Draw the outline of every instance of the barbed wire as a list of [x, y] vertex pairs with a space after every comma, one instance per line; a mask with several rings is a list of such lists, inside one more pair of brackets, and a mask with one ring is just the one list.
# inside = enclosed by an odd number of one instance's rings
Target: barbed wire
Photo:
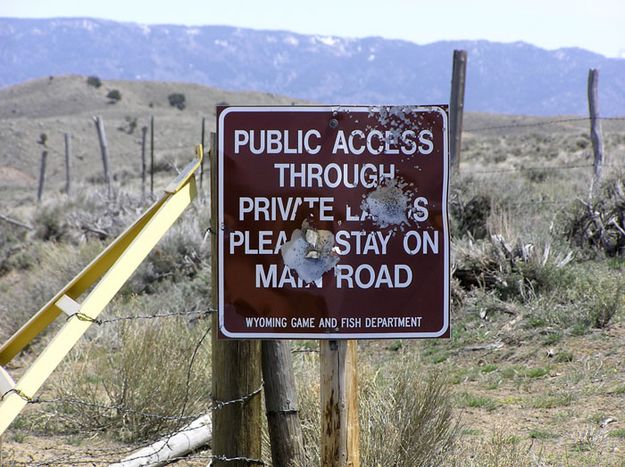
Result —
[[[31, 405], [45, 404], [56, 405], [66, 405], [113, 412], [118, 416], [123, 415], [170, 422], [188, 423], [198, 419], [210, 412], [217, 411], [236, 404], [245, 404], [263, 391], [264, 381], [252, 391], [239, 397], [227, 400], [219, 400], [213, 397], [209, 398], [211, 402], [202, 413], [186, 414], [190, 393], [193, 366], [202, 345], [212, 329], [212, 322], [209, 321], [206, 329], [194, 345], [186, 371], [185, 392], [180, 413], [176, 415], [169, 415], [129, 408], [124, 404], [108, 404], [68, 397], [61, 397], [49, 399], [40, 396], [31, 398], [21, 391], [14, 389], [9, 390], [0, 396], [1, 401], [9, 394], [14, 393]], [[130, 455], [138, 449], [136, 445], [126, 450], [112, 449], [106, 459], [107, 450], [99, 450], [90, 457], [86, 457], [82, 454], [78, 457], [70, 455], [35, 462], [31, 461], [25, 462], [11, 460], [12, 465], [46, 466], [51, 465], [78, 465], [117, 461], [121, 458], [128, 460], [139, 460], [143, 458], [150, 458], [159, 454], [174, 436], [198, 429], [190, 424], [185, 427], [171, 432], [159, 441], [160, 447], [147, 454], [130, 458], [124, 455]], [[97, 324], [102, 325], [117, 323], [124, 321], [196, 316], [198, 319], [212, 315], [216, 311], [210, 308], [206, 310], [190, 311], [176, 311], [146, 315], [136, 315], [122, 316], [98, 320]], [[245, 462], [251, 465], [265, 465], [264, 460], [251, 458], [207, 455], [205, 456], [195, 456], [195, 458], [213, 461], [218, 460], [224, 462]], [[168, 462], [179, 460], [191, 460], [194, 456], [168, 457]]]
[[536, 171], [552, 171], [567, 170], [583, 168], [589, 168], [593, 167], [593, 164], [572, 164], [570, 165], [565, 165], [537, 166], [502, 169], [468, 170], [460, 172], [463, 174], [491, 174], [512, 173], [516, 173]]
[[206, 310], [173, 312], [150, 314], [152, 315], [132, 315], [109, 318], [110, 319], [103, 319], [99, 320], [101, 324], [106, 324], [124, 321], [143, 320], [167, 318], [180, 317], [188, 317], [195, 316], [199, 319], [212, 315], [216, 311], [212, 309]]
[[[591, 117], [575, 117], [577, 118], [556, 119], [537, 122], [525, 123], [514, 123], [481, 127], [463, 129], [463, 132], [477, 132], [495, 130], [504, 129], [527, 128], [541, 127], [564, 123], [569, 123], [586, 121], [590, 121]], [[612, 121], [625, 121], [625, 116], [619, 116], [615, 117], [598, 117], [597, 120]]]

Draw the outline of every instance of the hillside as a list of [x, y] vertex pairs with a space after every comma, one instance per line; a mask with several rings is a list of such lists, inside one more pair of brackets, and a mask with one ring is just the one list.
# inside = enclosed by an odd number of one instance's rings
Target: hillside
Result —
[[144, 80], [199, 83], [229, 90], [271, 92], [328, 104], [419, 104], [448, 102], [452, 52], [455, 48], [468, 50], [466, 106], [467, 111], [533, 115], [587, 114], [586, 81], [588, 68], [599, 68], [601, 72], [600, 96], [602, 115], [621, 115], [625, 106], [625, 59], [610, 59], [584, 50], [571, 48], [549, 51], [523, 43], [495, 43], [484, 41], [438, 42], [422, 45], [409, 42], [371, 37], [361, 39], [304, 35], [278, 31], [262, 31], [221, 26], [189, 27], [166, 25], [152, 26], [91, 19], [43, 19], [33, 20], [0, 18], [0, 87], [37, 78], [70, 74], [97, 75], [107, 79]]
[[[258, 105], [263, 104], [287, 105], [301, 101], [265, 93], [234, 93], [195, 84], [124, 81], [106, 81], [98, 88], [88, 85], [86, 77], [73, 76], [40, 79], [0, 90], [0, 143], [0, 192], [19, 187], [33, 190], [39, 171], [39, 160], [43, 147], [37, 143], [42, 133], [47, 135], [46, 148], [49, 152], [47, 181], [49, 188], [56, 191], [64, 179], [64, 133], [71, 133], [74, 176], [79, 180], [98, 175], [101, 171], [100, 154], [97, 135], [91, 116], [102, 115], [109, 145], [113, 173], [120, 175], [128, 172], [138, 175], [140, 164], [141, 127], [149, 125], [150, 115], [155, 117], [155, 161], [176, 165], [184, 164], [193, 154], [193, 147], [200, 142], [202, 117], [206, 119], [206, 132], [215, 131], [215, 107], [217, 103]], [[169, 104], [168, 96], [173, 93], [185, 94], [186, 106], [183, 111]], [[121, 93], [121, 100], [114, 102], [105, 96], [114, 89]]]

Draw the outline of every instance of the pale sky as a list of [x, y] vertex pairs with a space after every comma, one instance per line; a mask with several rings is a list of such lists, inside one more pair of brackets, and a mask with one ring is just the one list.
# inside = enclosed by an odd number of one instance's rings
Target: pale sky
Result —
[[162, 2], [153, 0], [0, 0], [0, 17], [44, 18], [57, 17], [92, 17], [147, 24], [224, 25], [261, 29], [284, 30], [302, 33], [351, 37], [379, 36], [396, 39], [403, 39], [422, 44], [440, 40], [483, 39], [500, 42], [524, 41], [549, 50], [564, 47], [579, 47], [611, 57], [625, 57], [625, 0], [412, 0], [310, 0], [306, 2], [293, 0], [177, 0]]

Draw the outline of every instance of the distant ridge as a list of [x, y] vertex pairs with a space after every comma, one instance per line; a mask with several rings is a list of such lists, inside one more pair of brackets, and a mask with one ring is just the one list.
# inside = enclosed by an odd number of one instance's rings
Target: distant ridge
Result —
[[254, 30], [220, 26], [191, 27], [166, 25], [152, 26], [93, 19], [22, 19], [0, 18], [0, 86], [4, 87], [39, 77], [70, 74], [97, 75], [105, 79], [136, 79], [193, 82], [233, 90], [247, 90], [269, 92], [325, 103], [376, 103], [403, 104], [444, 103], [448, 101], [452, 50], [467, 49], [469, 58], [467, 76], [466, 109], [470, 111], [533, 115], [583, 115], [587, 114], [586, 81], [588, 68], [600, 68], [600, 112], [604, 116], [625, 114], [625, 59], [612, 59], [580, 49], [572, 48], [549, 51], [521, 42], [506, 44], [483, 41], [438, 42], [424, 45], [372, 37], [360, 39], [304, 35], [287, 32]]

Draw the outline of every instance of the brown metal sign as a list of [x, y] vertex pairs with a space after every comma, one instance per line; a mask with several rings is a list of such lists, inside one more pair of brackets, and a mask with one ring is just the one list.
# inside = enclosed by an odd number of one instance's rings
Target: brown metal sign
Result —
[[322, 107], [219, 107], [218, 112], [218, 177], [219, 325], [222, 336], [234, 338], [305, 338], [309, 339], [445, 337], [449, 335], [449, 245], [447, 220], [448, 146], [446, 106], [365, 107]]

